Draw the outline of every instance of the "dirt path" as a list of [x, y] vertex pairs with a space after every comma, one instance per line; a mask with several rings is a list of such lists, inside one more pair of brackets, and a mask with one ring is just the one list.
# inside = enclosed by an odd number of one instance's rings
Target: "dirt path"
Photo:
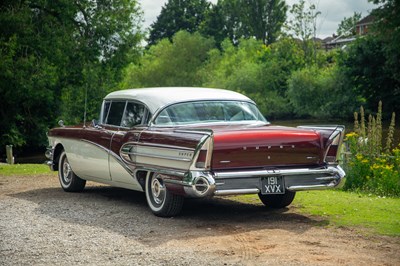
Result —
[[356, 231], [344, 228], [337, 229], [320, 226], [324, 221], [298, 214], [293, 207], [280, 211], [267, 210], [260, 205], [244, 204], [226, 199], [215, 199], [206, 201], [190, 200], [186, 202], [181, 216], [167, 219], [155, 217], [147, 208], [144, 194], [126, 190], [104, 186], [89, 182], [84, 193], [65, 193], [60, 189], [56, 175], [42, 175], [33, 177], [10, 177], [0, 176], [0, 265], [150, 265], [365, 265], [400, 265], [400, 238], [359, 236]]

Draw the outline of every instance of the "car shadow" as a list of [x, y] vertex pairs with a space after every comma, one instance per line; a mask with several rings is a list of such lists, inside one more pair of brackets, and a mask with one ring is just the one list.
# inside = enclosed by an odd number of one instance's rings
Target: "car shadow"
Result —
[[222, 236], [260, 230], [282, 230], [300, 234], [314, 227], [328, 222], [296, 213], [291, 207], [279, 210], [269, 209], [260, 204], [242, 203], [229, 198], [195, 199], [186, 199], [181, 215], [170, 218], [161, 218], [153, 215], [147, 205], [144, 193], [125, 189], [106, 186], [89, 186], [81, 193], [66, 193], [60, 188], [50, 188], [34, 189], [18, 193], [8, 194], [8, 196], [33, 202], [37, 205], [35, 213], [57, 219], [67, 223], [96, 227], [116, 232], [127, 237], [134, 238], [144, 244], [149, 245], [159, 245], [166, 241], [195, 238], [209, 236]]

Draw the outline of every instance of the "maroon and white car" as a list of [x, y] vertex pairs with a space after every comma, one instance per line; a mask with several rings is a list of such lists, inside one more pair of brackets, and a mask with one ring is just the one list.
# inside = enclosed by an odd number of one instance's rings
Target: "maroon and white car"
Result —
[[252, 100], [236, 92], [218, 89], [172, 87], [123, 90], [110, 93], [105, 97], [102, 105], [99, 122], [94, 122], [89, 126], [62, 126], [50, 130], [48, 136], [50, 145], [46, 154], [49, 159], [48, 163], [52, 170], [58, 171], [61, 187], [66, 191], [74, 192], [83, 190], [87, 180], [108, 184], [114, 186], [145, 192], [148, 205], [154, 214], [160, 216], [172, 216], [180, 213], [185, 197], [199, 198], [241, 194], [257, 194], [266, 207], [281, 208], [289, 205], [293, 200], [297, 191], [333, 188], [343, 185], [345, 174], [337, 162], [339, 148], [343, 140], [344, 126], [288, 127], [272, 126], [261, 114]]

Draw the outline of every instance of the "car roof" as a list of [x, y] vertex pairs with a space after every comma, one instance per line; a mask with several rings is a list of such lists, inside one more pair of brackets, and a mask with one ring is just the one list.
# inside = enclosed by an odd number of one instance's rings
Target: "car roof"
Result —
[[145, 104], [153, 114], [159, 109], [169, 105], [181, 102], [185, 102], [207, 100], [227, 100], [244, 101], [254, 103], [251, 99], [237, 92], [227, 90], [210, 88], [190, 87], [158, 87], [156, 88], [143, 88], [123, 90], [115, 91], [107, 95], [104, 99], [107, 100], [136, 100]]

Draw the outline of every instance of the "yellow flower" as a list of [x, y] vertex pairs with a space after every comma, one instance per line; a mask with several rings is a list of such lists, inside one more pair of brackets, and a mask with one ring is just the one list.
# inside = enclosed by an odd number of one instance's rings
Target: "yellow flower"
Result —
[[349, 138], [358, 136], [357, 133], [353, 132], [351, 132], [345, 135], [347, 136], [345, 137]]

